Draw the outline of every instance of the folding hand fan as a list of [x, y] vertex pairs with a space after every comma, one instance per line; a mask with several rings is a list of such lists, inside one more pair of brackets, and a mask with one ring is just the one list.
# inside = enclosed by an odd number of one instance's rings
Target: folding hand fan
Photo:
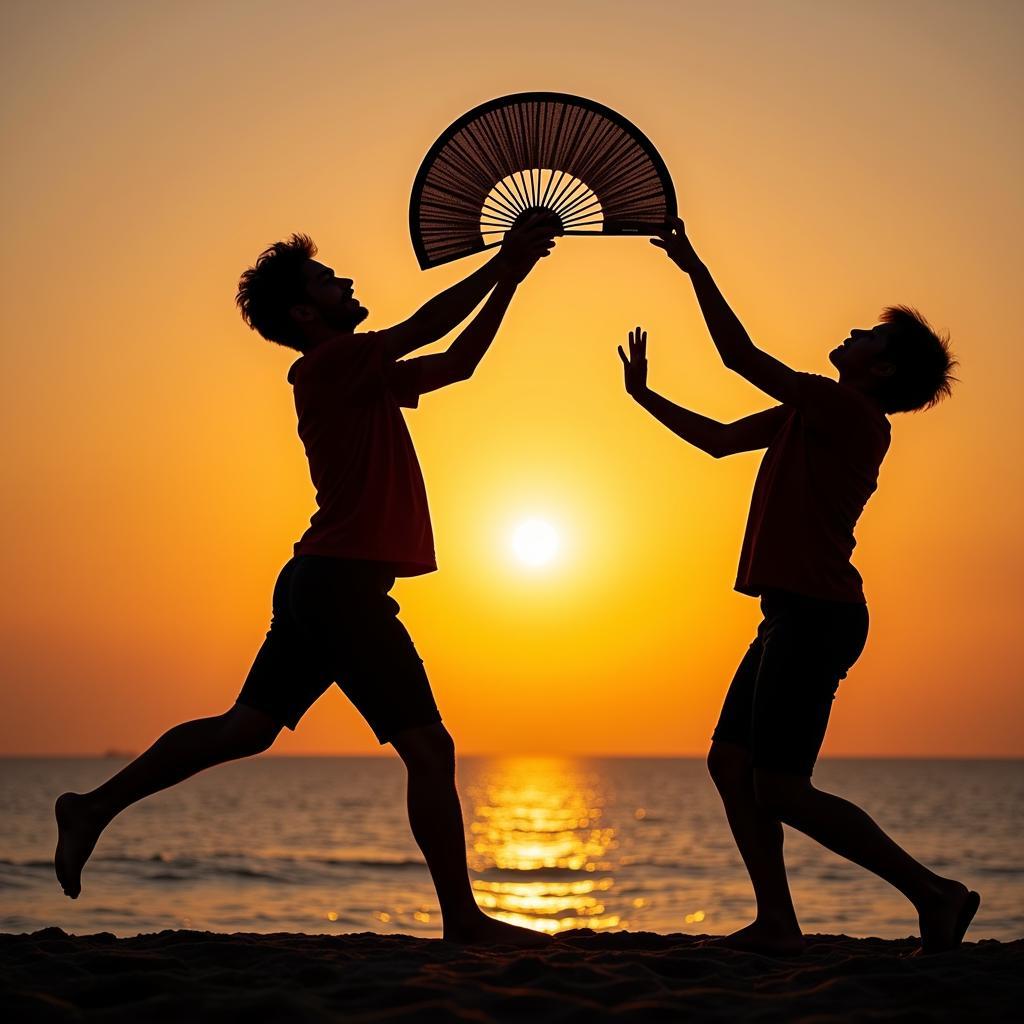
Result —
[[651, 235], [677, 213], [675, 193], [666, 165], [648, 138], [620, 114], [591, 100], [561, 93], [533, 92], [501, 97], [475, 108], [454, 122], [430, 148], [415, 179], [410, 206], [410, 226], [415, 253], [423, 270], [500, 244], [505, 232], [528, 210], [543, 209], [556, 214], [565, 235]]

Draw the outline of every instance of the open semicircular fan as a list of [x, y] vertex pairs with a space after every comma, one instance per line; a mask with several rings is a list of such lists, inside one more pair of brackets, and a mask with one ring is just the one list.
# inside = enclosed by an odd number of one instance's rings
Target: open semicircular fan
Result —
[[617, 112], [590, 100], [562, 93], [530, 92], [494, 99], [464, 114], [441, 135], [426, 155], [414, 182], [410, 206], [410, 228], [415, 252], [423, 270], [496, 246], [513, 223], [528, 210], [545, 209], [557, 215], [565, 235], [652, 235], [676, 214], [675, 192], [666, 165], [647, 137]]

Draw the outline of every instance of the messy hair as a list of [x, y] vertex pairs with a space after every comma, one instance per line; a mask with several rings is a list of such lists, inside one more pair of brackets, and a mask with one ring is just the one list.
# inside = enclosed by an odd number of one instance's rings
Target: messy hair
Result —
[[877, 392], [887, 412], [917, 411], [930, 408], [951, 394], [952, 386], [957, 379], [952, 372], [957, 363], [950, 350], [948, 337], [939, 335], [916, 309], [902, 305], [885, 308], [880, 316], [880, 321], [893, 327], [889, 333], [886, 348], [880, 357], [891, 364], [895, 370], [891, 376], [882, 379]]
[[290, 315], [291, 307], [305, 300], [307, 282], [303, 272], [303, 265], [317, 254], [317, 247], [309, 236], [295, 233], [288, 240], [274, 243], [260, 254], [255, 263], [240, 276], [236, 301], [244, 321], [266, 339], [302, 351], [303, 337]]

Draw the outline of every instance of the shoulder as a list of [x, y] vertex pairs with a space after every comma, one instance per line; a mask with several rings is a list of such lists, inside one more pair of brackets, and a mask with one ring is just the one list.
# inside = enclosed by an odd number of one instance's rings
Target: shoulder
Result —
[[888, 420], [878, 406], [859, 391], [832, 378], [817, 374], [801, 372], [797, 374], [802, 398], [810, 407], [833, 413], [867, 417], [888, 424]]
[[890, 426], [888, 419], [878, 406], [860, 392], [834, 379], [812, 373], [799, 373], [800, 412], [805, 416], [808, 423], [827, 433], [848, 438], [871, 438], [884, 449], [888, 445]]
[[842, 415], [847, 405], [846, 389], [835, 380], [818, 374], [803, 372], [795, 372], [796, 381], [795, 394], [792, 405], [811, 420], [828, 419], [836, 415]]
[[380, 350], [375, 331], [356, 334], [340, 334], [327, 339], [306, 352], [292, 364], [288, 372], [288, 381], [293, 385], [328, 374], [354, 370], [371, 361]]
[[840, 392], [849, 390], [834, 379], [818, 374], [800, 371], [796, 374], [798, 381], [798, 386], [805, 395], [825, 398], [839, 396]]
[[315, 361], [332, 358], [353, 358], [377, 347], [377, 332], [362, 332], [360, 333], [344, 333], [335, 335], [324, 341], [306, 354], [306, 359]]

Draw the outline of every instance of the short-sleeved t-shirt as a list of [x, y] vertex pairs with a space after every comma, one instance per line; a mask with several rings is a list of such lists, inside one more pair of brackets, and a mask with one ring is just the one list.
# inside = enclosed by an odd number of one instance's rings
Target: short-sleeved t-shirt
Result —
[[308, 459], [318, 507], [305, 533], [294, 547], [296, 555], [317, 555], [384, 562], [395, 576], [413, 576], [437, 569], [427, 498], [417, 457], [400, 406], [416, 408], [420, 394], [416, 361], [390, 360], [378, 334], [340, 334], [316, 346], [293, 364], [287, 378], [294, 388], [299, 433]]
[[834, 601], [864, 602], [862, 578], [850, 560], [855, 544], [854, 527], [868, 499], [876, 488], [879, 469], [890, 443], [890, 425], [885, 415], [859, 392], [826, 377], [801, 372], [794, 404], [777, 407], [778, 425], [763, 457], [754, 487], [735, 589], [754, 596], [772, 588]]

